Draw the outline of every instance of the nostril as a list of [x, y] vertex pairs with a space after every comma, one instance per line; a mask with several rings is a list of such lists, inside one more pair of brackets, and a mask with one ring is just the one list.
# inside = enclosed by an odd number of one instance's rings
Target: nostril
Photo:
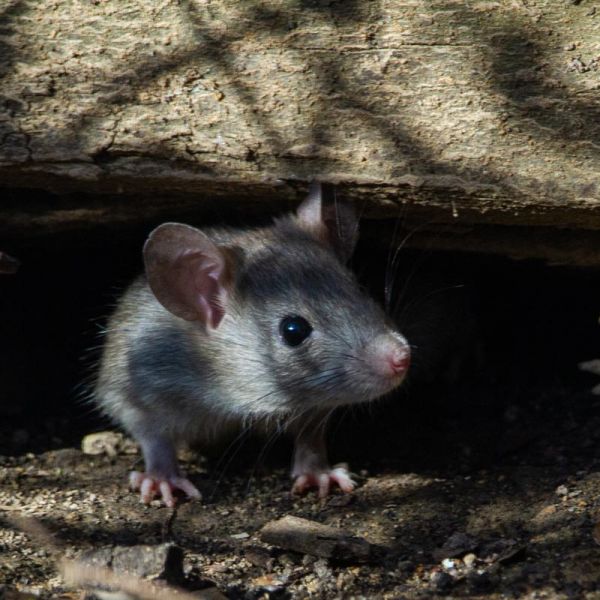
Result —
[[400, 373], [405, 371], [408, 369], [410, 362], [410, 352], [408, 348], [397, 348], [391, 353], [390, 360], [390, 364], [392, 368], [395, 373]]

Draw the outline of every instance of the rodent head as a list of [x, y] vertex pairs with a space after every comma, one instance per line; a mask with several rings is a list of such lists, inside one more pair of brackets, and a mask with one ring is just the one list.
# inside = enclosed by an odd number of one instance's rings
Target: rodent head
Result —
[[397, 387], [406, 375], [411, 354], [407, 342], [393, 327], [378, 305], [363, 292], [345, 263], [353, 251], [357, 236], [357, 220], [349, 205], [324, 202], [320, 185], [314, 185], [309, 196], [295, 214], [277, 220], [273, 226], [252, 236], [235, 238], [239, 248], [216, 246], [204, 233], [185, 225], [164, 223], [151, 234], [144, 249], [148, 282], [158, 300], [176, 316], [203, 324], [209, 336], [222, 337], [224, 346], [248, 359], [249, 367], [244, 369], [245, 377], [254, 371], [268, 379], [269, 399], [256, 398], [255, 406], [245, 403], [246, 409], [252, 412], [294, 412], [371, 400]]

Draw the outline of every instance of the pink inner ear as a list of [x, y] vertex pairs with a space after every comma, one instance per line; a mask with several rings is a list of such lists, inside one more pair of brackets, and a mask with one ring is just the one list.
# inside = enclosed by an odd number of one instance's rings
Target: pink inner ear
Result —
[[216, 328], [224, 317], [225, 311], [223, 305], [225, 298], [225, 290], [221, 282], [224, 270], [224, 263], [220, 261], [220, 257], [207, 256], [201, 253], [190, 251], [179, 256], [174, 265], [175, 279], [175, 285], [180, 295], [181, 303], [188, 307], [196, 316], [194, 320], [199, 320], [212, 328]]
[[297, 223], [304, 229], [323, 241], [327, 241], [328, 235], [327, 227], [324, 221], [322, 213], [322, 194], [320, 184], [313, 182], [310, 187], [309, 195], [301, 204], [298, 208], [296, 215]]
[[321, 184], [313, 182], [310, 187], [309, 195], [299, 207], [296, 214], [296, 221], [301, 227], [332, 247], [342, 262], [346, 262], [350, 257], [355, 247], [358, 236], [358, 221], [355, 213], [351, 205], [340, 203], [323, 201], [323, 189]]
[[174, 315], [190, 321], [200, 321], [208, 327], [215, 328], [220, 324], [225, 314], [228, 291], [228, 266], [223, 248], [218, 247], [202, 232], [192, 227], [177, 223], [164, 223], [151, 232], [144, 246], [143, 253], [148, 283], [157, 300]]

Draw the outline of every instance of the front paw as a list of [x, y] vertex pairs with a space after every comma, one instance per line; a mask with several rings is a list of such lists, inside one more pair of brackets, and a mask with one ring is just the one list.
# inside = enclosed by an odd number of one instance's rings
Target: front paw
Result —
[[134, 471], [130, 473], [130, 486], [132, 490], [140, 491], [141, 495], [141, 501], [147, 505], [158, 494], [162, 499], [167, 507], [173, 508], [176, 503], [174, 495], [175, 490], [183, 491], [190, 499], [197, 499], [201, 498], [201, 494], [197, 489], [189, 480], [182, 476], [161, 477], [150, 474]]
[[356, 485], [345, 467], [340, 466], [320, 471], [313, 471], [297, 474], [291, 493], [298, 494], [302, 494], [313, 488], [317, 489], [320, 498], [325, 498], [329, 495], [332, 485], [336, 485], [345, 493], [349, 493], [353, 491]]

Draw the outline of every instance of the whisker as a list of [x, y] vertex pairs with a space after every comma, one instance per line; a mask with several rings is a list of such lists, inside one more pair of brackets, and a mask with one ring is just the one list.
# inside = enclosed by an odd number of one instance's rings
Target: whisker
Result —
[[410, 302], [402, 308], [402, 310], [396, 317], [396, 321], [399, 322], [409, 310], [413, 306], [418, 302], [422, 302], [438, 294], [451, 290], [464, 288], [466, 286], [463, 284], [458, 284], [456, 285], [448, 286], [434, 290], [422, 296], [415, 298]]
[[286, 392], [299, 386], [310, 387], [315, 383], [314, 388], [319, 389], [320, 384], [326, 384], [331, 376], [341, 377], [346, 371], [338, 367], [320, 372], [316, 374], [311, 374], [288, 381], [285, 385], [276, 387], [261, 396], [254, 398], [243, 403], [237, 410], [246, 410], [254, 413], [253, 408], [259, 403], [269, 397], [280, 392]]
[[400, 223], [400, 217], [395, 220], [395, 221], [390, 248], [387, 255], [385, 275], [384, 286], [384, 297], [386, 312], [389, 307], [389, 300], [391, 297], [391, 293], [390, 285], [392, 281], [392, 256], [393, 258], [392, 247], [395, 246]]
[[[391, 277], [395, 277], [395, 271], [398, 265], [399, 255], [400, 252], [408, 242], [417, 232], [434, 223], [435, 223], [435, 220], [430, 220], [416, 226], [406, 234], [401, 243], [396, 248], [391, 263], [391, 268], [389, 272], [386, 272], [386, 282], [384, 287], [385, 297], [385, 307], [388, 314], [391, 308], [391, 300], [395, 286], [393, 279], [388, 281], [388, 275]], [[400, 295], [400, 299], [404, 296], [407, 285], [414, 275], [418, 266], [423, 262], [424, 258], [423, 256], [421, 259], [417, 260], [413, 266], [409, 275], [405, 280], [405, 284]], [[395, 302], [397, 307], [399, 301]]]

